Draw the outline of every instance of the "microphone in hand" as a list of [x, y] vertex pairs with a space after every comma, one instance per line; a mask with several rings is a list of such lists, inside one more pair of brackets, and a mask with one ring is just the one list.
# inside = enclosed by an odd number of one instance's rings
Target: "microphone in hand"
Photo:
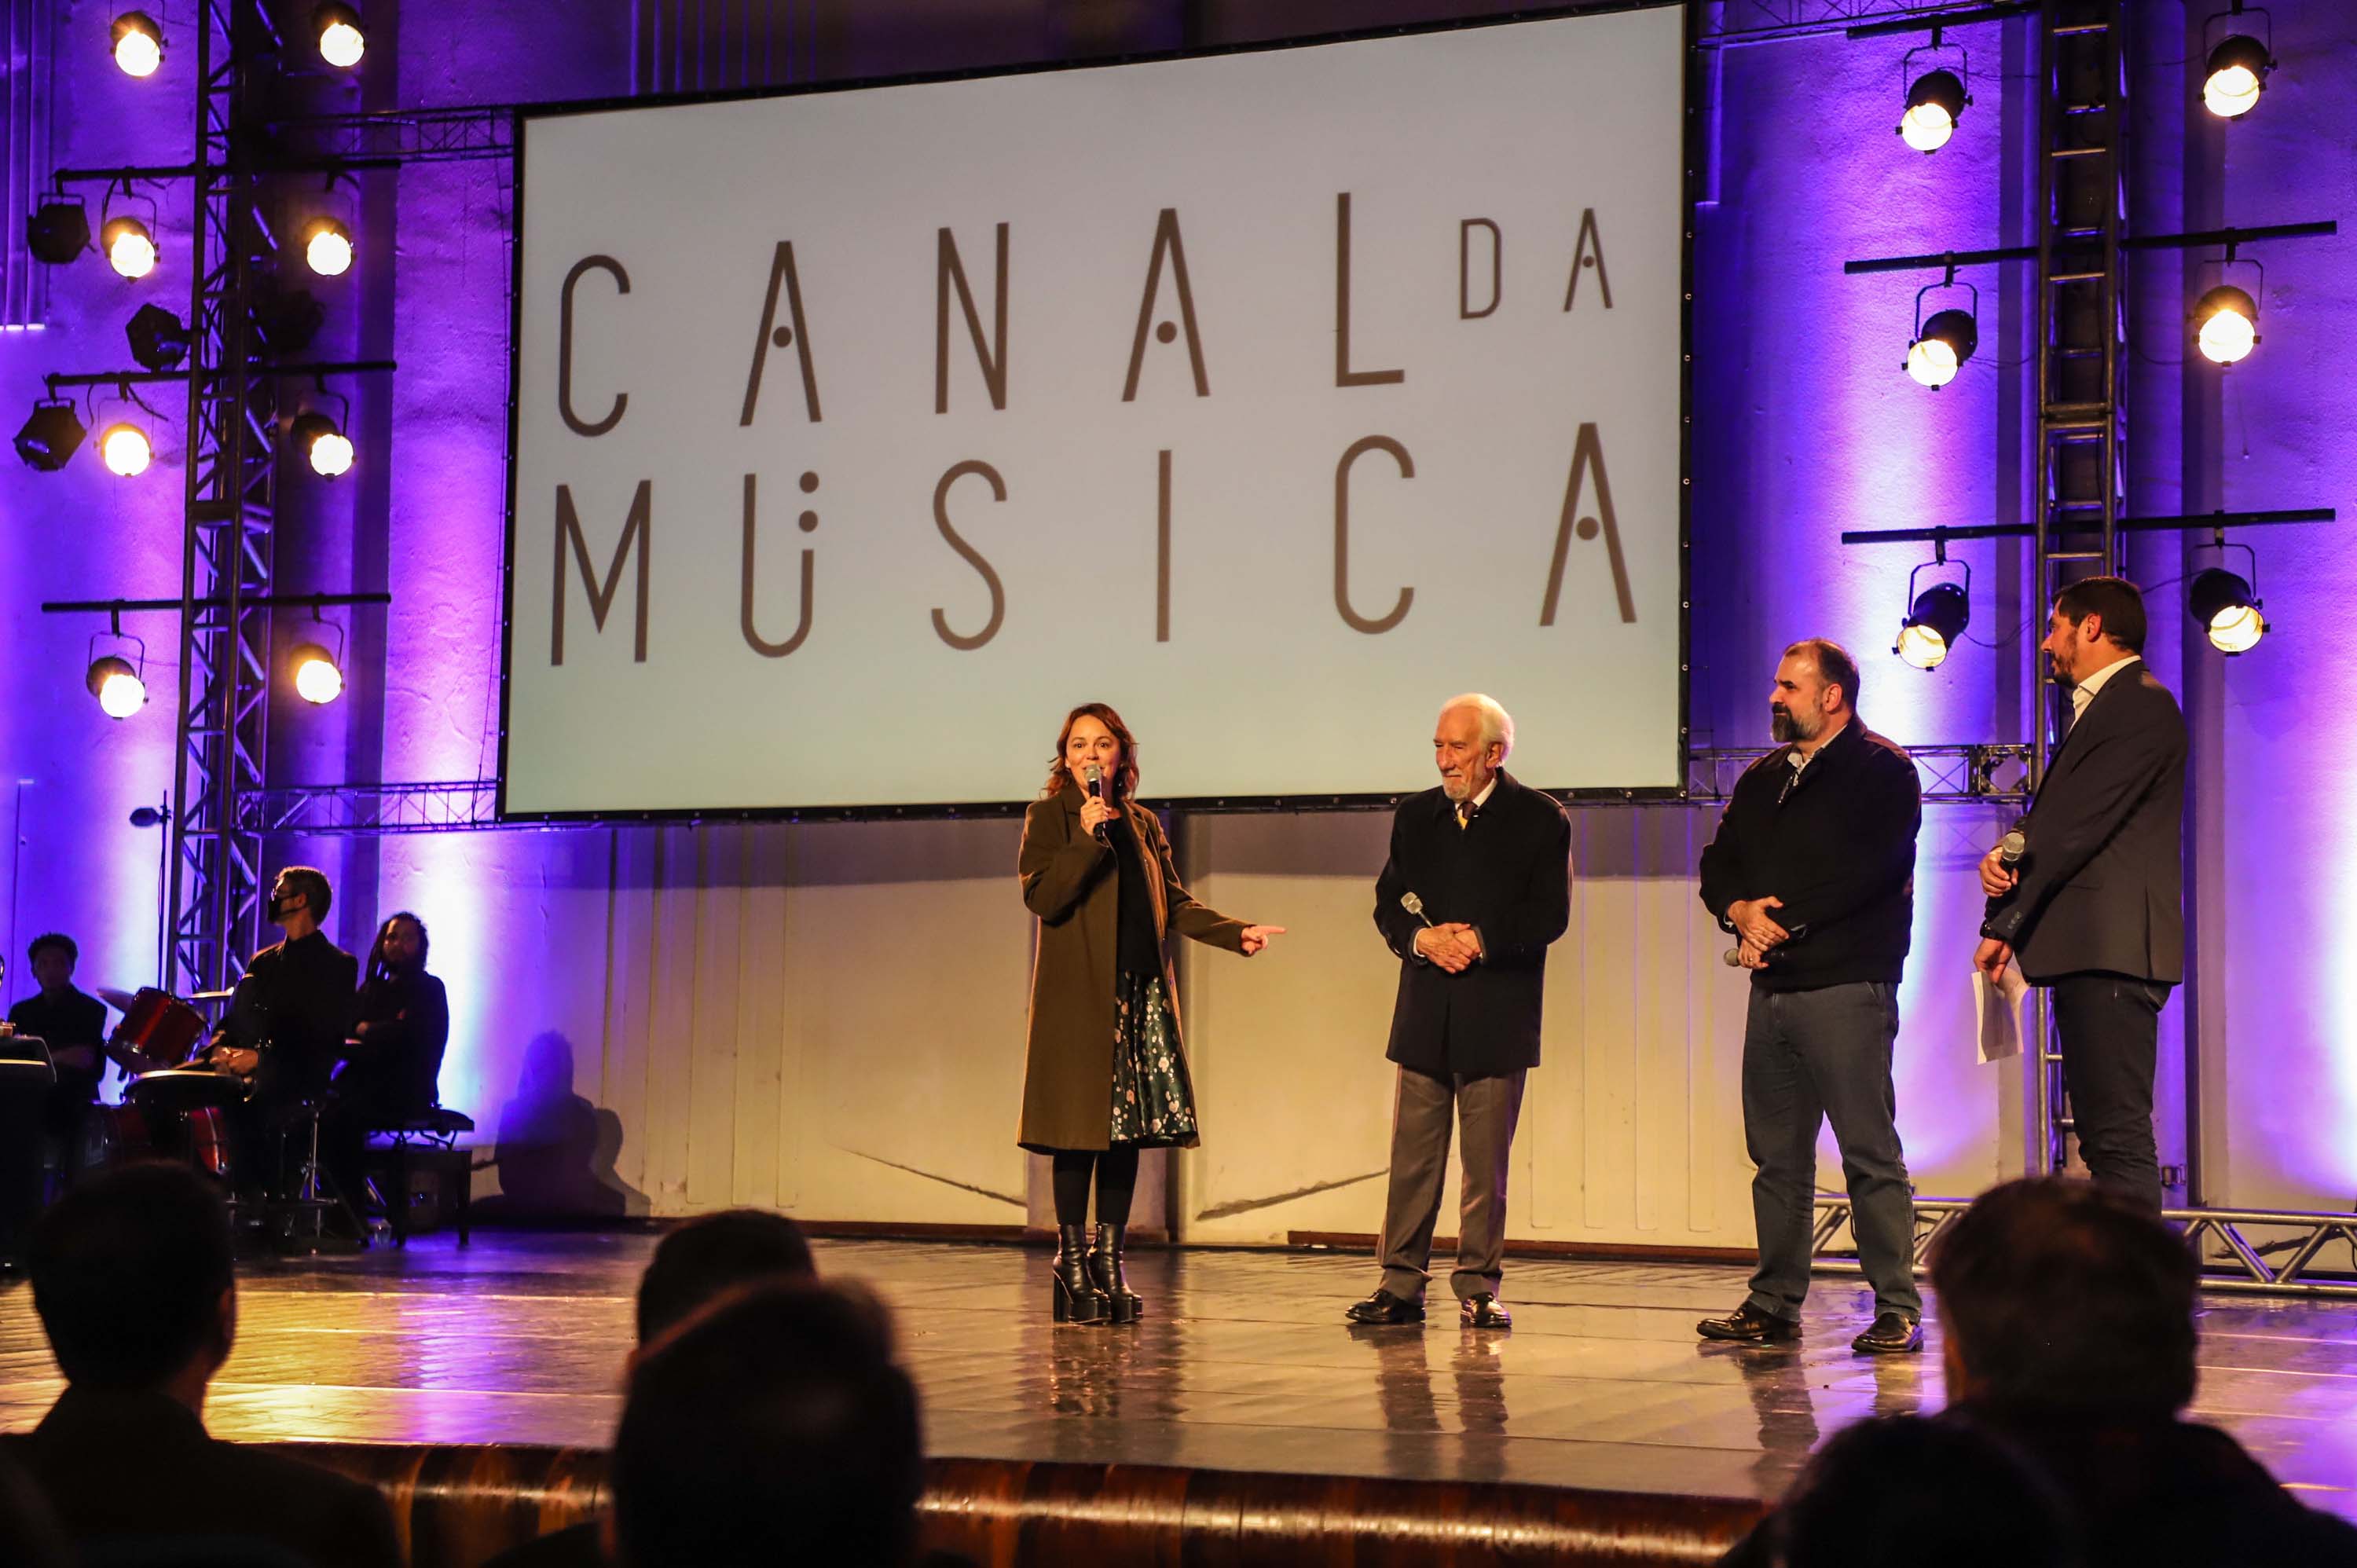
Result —
[[2000, 864], [2008, 868], [2018, 865], [2027, 854], [2028, 839], [2021, 829], [2016, 828], [2007, 832], [2000, 841], [1997, 850]]
[[[1101, 767], [1092, 763], [1086, 766], [1085, 776], [1089, 795], [1092, 800], [1101, 802], [1104, 800], [1103, 775]], [[1093, 838], [1101, 844], [1109, 844], [1109, 833], [1106, 824], [1101, 822], [1092, 830]]]

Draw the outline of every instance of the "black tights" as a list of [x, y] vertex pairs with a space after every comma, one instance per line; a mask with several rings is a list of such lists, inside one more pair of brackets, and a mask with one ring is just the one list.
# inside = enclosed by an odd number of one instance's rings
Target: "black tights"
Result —
[[1097, 1196], [1097, 1219], [1101, 1224], [1126, 1225], [1131, 1210], [1138, 1174], [1139, 1150], [1135, 1144], [1104, 1150], [1059, 1150], [1052, 1154], [1054, 1205], [1059, 1226], [1075, 1226], [1086, 1223], [1092, 1170], [1095, 1175]]

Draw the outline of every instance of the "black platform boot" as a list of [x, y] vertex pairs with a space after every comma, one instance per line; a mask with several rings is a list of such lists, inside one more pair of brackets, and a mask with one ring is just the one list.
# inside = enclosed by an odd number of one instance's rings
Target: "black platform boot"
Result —
[[1106, 1297], [1092, 1282], [1084, 1225], [1060, 1225], [1060, 1247], [1052, 1266], [1053, 1295], [1053, 1321], [1086, 1324], [1104, 1321], [1109, 1311]]
[[1124, 1274], [1123, 1261], [1126, 1225], [1100, 1223], [1096, 1229], [1094, 1244], [1088, 1257], [1089, 1272], [1094, 1286], [1107, 1300], [1111, 1321], [1117, 1324], [1134, 1323], [1142, 1316], [1143, 1299], [1127, 1286]]

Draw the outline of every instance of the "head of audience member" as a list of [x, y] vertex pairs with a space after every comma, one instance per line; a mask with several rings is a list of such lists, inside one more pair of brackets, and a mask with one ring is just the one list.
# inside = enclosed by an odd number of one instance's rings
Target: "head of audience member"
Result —
[[274, 881], [267, 912], [268, 920], [283, 929], [293, 941], [322, 928], [332, 903], [332, 889], [325, 874], [311, 866], [291, 865], [282, 869]]
[[1768, 1526], [1778, 1568], [1978, 1568], [1990, 1563], [2014, 1568], [2066, 1568], [2079, 1561], [2070, 1517], [2058, 1493], [2032, 1465], [2000, 1438], [1965, 1423], [1902, 1415], [1859, 1422], [1836, 1434], [1816, 1454]]
[[70, 990], [78, 961], [78, 947], [70, 937], [61, 932], [48, 932], [35, 938], [29, 947], [27, 956], [33, 974], [43, 993], [58, 997]]
[[1830, 738], [1855, 714], [1861, 679], [1854, 658], [1838, 644], [1823, 638], [1811, 638], [1793, 642], [1783, 652], [1775, 673], [1770, 701], [1771, 737], [1779, 743], [1799, 742], [1810, 747]]
[[638, 1337], [641, 1345], [651, 1343], [723, 1294], [743, 1286], [780, 1279], [805, 1281], [814, 1279], [817, 1272], [811, 1250], [799, 1225], [785, 1216], [759, 1209], [737, 1208], [704, 1215], [681, 1223], [664, 1234], [640, 1280], [637, 1302]]
[[899, 1568], [913, 1557], [922, 1475], [920, 1423], [915, 1387], [896, 1361], [889, 1314], [863, 1290], [806, 1281], [772, 1281], [721, 1296], [642, 1348], [633, 1364], [612, 1453], [610, 1540], [621, 1568], [759, 1568], [785, 1562], [855, 1563], [865, 1568]]
[[2053, 677], [2067, 685], [2076, 685], [2112, 664], [2141, 653], [2147, 633], [2147, 615], [2140, 589], [2125, 578], [2105, 575], [2087, 577], [2064, 587], [2057, 596], [2050, 618], [2048, 634], [2041, 645]]
[[2197, 1265], [2183, 1240], [2161, 1220], [2093, 1184], [2035, 1177], [2004, 1184], [1983, 1195], [1940, 1236], [1930, 1262], [1944, 1334], [1950, 1398], [1992, 1408], [2125, 1417], [2169, 1417], [2191, 1402], [2195, 1384]]
[[416, 914], [404, 910], [388, 917], [381, 926], [371, 946], [366, 969], [369, 977], [383, 979], [398, 975], [414, 975], [425, 972], [431, 943], [425, 925]]
[[157, 1162], [126, 1165], [78, 1184], [42, 1217], [32, 1234], [27, 1260], [35, 1305], [61, 1371], [74, 1390], [161, 1392], [200, 1413], [206, 1386], [230, 1355], [237, 1326], [232, 1247], [227, 1208], [208, 1181], [185, 1165]]
[[1434, 740], [1435, 762], [1446, 798], [1458, 804], [1480, 796], [1503, 766], [1514, 744], [1514, 723], [1501, 704], [1484, 693], [1469, 693], [1449, 699], [1437, 718]]

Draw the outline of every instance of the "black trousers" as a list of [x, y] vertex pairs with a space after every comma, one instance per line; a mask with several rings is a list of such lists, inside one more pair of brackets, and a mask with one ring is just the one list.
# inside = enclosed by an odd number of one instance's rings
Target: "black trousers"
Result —
[[2101, 972], [2066, 975], [2050, 983], [2056, 1027], [2081, 1154], [2095, 1182], [2157, 1213], [2164, 1207], [2153, 1116], [2158, 1015], [2172, 988], [2166, 983]]

